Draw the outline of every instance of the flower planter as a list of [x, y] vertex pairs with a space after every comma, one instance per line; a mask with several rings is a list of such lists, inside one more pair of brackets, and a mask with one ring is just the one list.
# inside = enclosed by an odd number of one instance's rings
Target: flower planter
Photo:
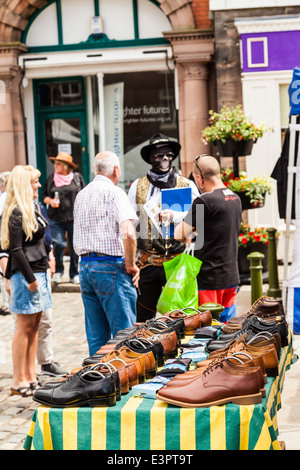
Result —
[[235, 195], [236, 194], [240, 197], [242, 205], [242, 210], [247, 210], [251, 209], [260, 208], [264, 206], [265, 202], [265, 192], [264, 194], [264, 198], [262, 202], [257, 204], [256, 204], [250, 202], [250, 197], [244, 192], [239, 192], [235, 191]]
[[252, 150], [254, 142], [254, 140], [246, 140], [236, 141], [232, 139], [226, 139], [225, 143], [222, 142], [222, 140], [217, 140], [214, 142], [221, 157], [237, 157], [251, 155]]

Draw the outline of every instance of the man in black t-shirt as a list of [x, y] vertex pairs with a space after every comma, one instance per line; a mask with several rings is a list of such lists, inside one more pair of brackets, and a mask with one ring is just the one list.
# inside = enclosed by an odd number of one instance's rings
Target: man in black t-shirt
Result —
[[193, 176], [201, 195], [194, 201], [190, 210], [185, 218], [175, 229], [175, 239], [184, 241], [193, 231], [196, 235], [195, 244], [195, 256], [203, 262], [197, 278], [199, 293], [199, 305], [208, 302], [214, 302], [222, 305], [226, 308], [220, 316], [221, 322], [226, 322], [232, 316], [236, 315], [236, 294], [239, 281], [238, 262], [238, 238], [240, 227], [242, 211], [240, 198], [223, 184], [221, 177], [219, 163], [213, 156], [201, 155], [194, 159]]

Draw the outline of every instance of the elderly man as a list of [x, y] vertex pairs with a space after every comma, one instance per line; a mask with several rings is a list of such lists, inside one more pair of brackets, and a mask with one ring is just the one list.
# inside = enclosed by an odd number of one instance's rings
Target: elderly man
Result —
[[203, 240], [196, 239], [196, 247], [195, 254], [202, 262], [201, 269], [197, 277], [199, 293], [199, 305], [208, 302], [219, 303], [226, 308], [219, 318], [223, 323], [236, 314], [236, 294], [239, 281], [238, 262], [238, 238], [240, 227], [242, 211], [240, 198], [223, 184], [220, 173], [220, 167], [218, 162], [214, 157], [207, 155], [201, 155], [196, 157], [194, 161], [193, 174], [196, 184], [199, 189], [201, 196], [194, 201], [192, 206], [186, 217], [175, 229], [175, 239], [183, 241], [195, 231], [203, 233]]
[[[139, 213], [138, 247], [139, 251], [138, 264], [141, 270], [137, 306], [137, 320], [142, 323], [155, 316], [157, 303], [163, 287], [166, 281], [163, 263], [173, 258], [184, 251], [185, 244], [175, 240], [173, 236], [169, 238], [162, 235], [144, 209], [145, 204], [158, 199], [163, 189], [191, 187], [192, 201], [200, 194], [192, 181], [178, 174], [172, 163], [178, 155], [181, 147], [179, 143], [162, 134], [156, 134], [150, 138], [149, 145], [144, 146], [141, 150], [141, 155], [144, 161], [152, 166], [145, 176], [134, 181], [128, 193], [129, 200], [137, 213]], [[168, 219], [175, 224], [180, 222], [184, 216], [183, 212], [166, 209], [155, 216], [163, 223]]]
[[79, 274], [81, 291], [85, 312], [86, 331], [90, 356], [94, 355], [96, 351], [120, 330], [132, 326], [136, 319], [136, 290], [139, 278], [139, 270], [135, 263], [136, 241], [134, 223], [138, 220], [125, 192], [117, 186], [121, 173], [119, 158], [113, 152], [105, 151], [96, 155], [94, 163], [94, 180], [85, 187], [76, 197], [74, 208], [74, 247], [77, 254], [81, 257]]

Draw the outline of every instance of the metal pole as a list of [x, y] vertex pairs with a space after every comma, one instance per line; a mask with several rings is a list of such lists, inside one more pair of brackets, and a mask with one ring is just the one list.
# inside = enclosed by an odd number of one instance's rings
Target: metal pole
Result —
[[300, 131], [300, 126], [296, 124], [297, 115], [291, 115], [290, 133], [289, 150], [288, 171], [287, 190], [286, 213], [286, 224], [285, 247], [284, 261], [283, 286], [283, 304], [286, 311], [287, 304], [287, 280], [288, 262], [288, 258], [290, 235], [290, 226], [292, 211], [293, 184], [294, 169], [295, 149], [296, 130]]
[[269, 282], [269, 287], [267, 295], [271, 297], [281, 297], [281, 290], [279, 287], [278, 274], [278, 270], [276, 250], [276, 229], [274, 228], [267, 229], [268, 237], [268, 260]]

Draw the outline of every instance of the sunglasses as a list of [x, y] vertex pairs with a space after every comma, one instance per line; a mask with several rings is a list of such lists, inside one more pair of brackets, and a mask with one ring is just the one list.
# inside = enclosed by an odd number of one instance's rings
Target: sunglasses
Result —
[[208, 156], [207, 154], [202, 154], [197, 156], [196, 156], [194, 160], [194, 162], [196, 166], [199, 171], [200, 175], [203, 178], [201, 179], [205, 179], [203, 177], [203, 175], [202, 171], [197, 162], [201, 157]]
[[174, 157], [174, 153], [170, 152], [166, 153], [158, 153], [154, 155], [154, 158], [163, 158], [165, 156], [169, 157], [167, 158], [172, 158]]

